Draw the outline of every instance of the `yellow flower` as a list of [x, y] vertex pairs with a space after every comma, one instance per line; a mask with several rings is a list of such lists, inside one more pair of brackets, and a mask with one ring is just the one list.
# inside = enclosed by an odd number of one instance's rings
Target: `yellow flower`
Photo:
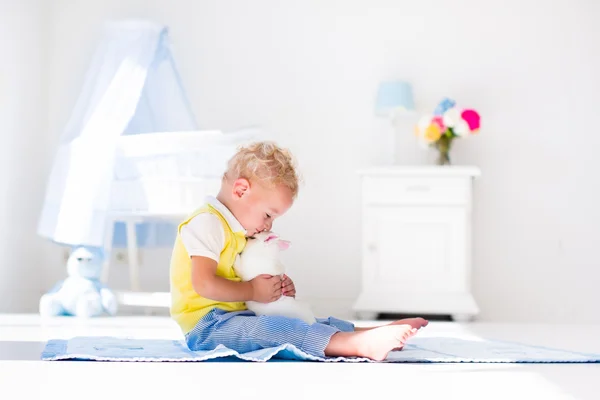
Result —
[[430, 143], [436, 142], [441, 136], [441, 131], [438, 125], [436, 124], [430, 124], [426, 129], [424, 133], [424, 137], [427, 142]]

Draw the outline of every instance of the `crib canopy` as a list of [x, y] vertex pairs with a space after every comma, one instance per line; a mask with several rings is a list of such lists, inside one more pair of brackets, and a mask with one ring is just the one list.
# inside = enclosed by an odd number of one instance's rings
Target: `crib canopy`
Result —
[[[110, 206], [109, 195], [118, 140], [123, 135], [133, 135], [161, 132], [197, 130], [197, 124], [186, 95], [171, 49], [167, 27], [152, 22], [127, 20], [107, 23], [104, 28], [103, 35], [86, 74], [82, 89], [61, 137], [47, 184], [45, 197], [38, 225], [38, 234], [58, 243], [69, 245], [103, 246], [106, 241], [106, 219]], [[140, 227], [139, 245], [158, 245], [162, 231], [168, 230], [166, 237], [171, 243], [169, 224], [153, 224], [149, 222]], [[124, 235], [122, 227], [116, 227], [113, 239], [116, 245], [122, 244]], [[149, 234], [153, 228], [155, 234]]]

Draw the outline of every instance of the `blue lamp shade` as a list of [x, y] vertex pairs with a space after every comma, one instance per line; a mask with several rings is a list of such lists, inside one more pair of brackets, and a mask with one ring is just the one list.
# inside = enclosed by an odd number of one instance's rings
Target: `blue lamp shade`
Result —
[[376, 99], [375, 114], [382, 116], [389, 116], [391, 112], [397, 110], [410, 111], [414, 110], [414, 103], [412, 87], [409, 83], [402, 81], [387, 81], [381, 83], [379, 86]]

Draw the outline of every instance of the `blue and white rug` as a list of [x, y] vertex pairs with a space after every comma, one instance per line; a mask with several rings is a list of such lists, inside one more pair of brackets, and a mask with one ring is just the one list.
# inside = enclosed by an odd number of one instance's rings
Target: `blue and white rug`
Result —
[[[248, 361], [261, 362], [281, 360], [334, 362], [373, 362], [369, 359], [361, 358], [327, 357], [323, 358], [310, 355], [291, 345], [284, 345], [241, 354], [222, 345], [211, 351], [190, 351], [183, 341], [169, 340], [120, 338], [115, 337], [75, 337], [68, 340], [49, 340], [41, 356], [42, 360], [54, 361], [63, 360], [109, 361], [126, 362], [189, 362], [212, 361]], [[516, 343], [487, 340], [469, 340], [447, 337], [412, 338], [402, 351], [393, 351], [384, 362], [412, 363], [600, 363], [600, 355], [580, 353], [563, 350], [532, 346]]]

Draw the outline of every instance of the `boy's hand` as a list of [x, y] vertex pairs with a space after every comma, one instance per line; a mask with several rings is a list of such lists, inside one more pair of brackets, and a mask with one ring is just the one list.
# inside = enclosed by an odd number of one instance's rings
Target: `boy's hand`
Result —
[[277, 300], [281, 297], [282, 291], [282, 283], [280, 275], [273, 276], [269, 275], [259, 275], [250, 281], [252, 288], [252, 300], [261, 303], [269, 303]]
[[282, 295], [290, 297], [295, 297], [296, 292], [294, 283], [293, 282], [288, 276], [284, 274], [283, 276], [282, 285]]

